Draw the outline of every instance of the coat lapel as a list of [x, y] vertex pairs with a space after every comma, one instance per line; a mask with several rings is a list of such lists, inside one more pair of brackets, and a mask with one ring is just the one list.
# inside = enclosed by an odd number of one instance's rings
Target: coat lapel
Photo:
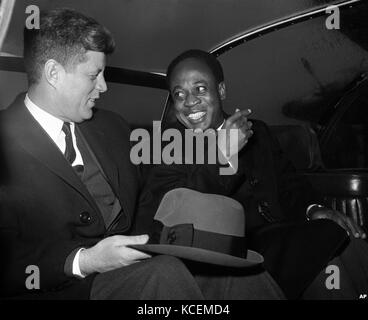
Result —
[[[119, 200], [122, 210], [119, 215], [113, 218], [114, 222], [110, 227], [118, 220], [123, 210], [123, 212], [127, 219], [121, 219], [120, 222], [129, 225], [134, 213], [134, 206], [132, 203], [136, 196], [137, 178], [134, 171], [135, 167], [130, 165], [129, 157], [130, 145], [128, 142], [121, 148], [127, 148], [117, 155], [114, 153], [121, 147], [117, 148], [108, 136], [101, 128], [108, 128], [105, 130], [115, 130], [105, 123], [103, 125], [97, 121], [85, 121], [77, 126], [82, 134], [87, 145], [88, 145], [92, 155], [94, 155], [97, 164]], [[127, 228], [125, 224], [122, 228], [120, 225], [116, 228], [121, 229]]]
[[82, 133], [81, 138], [83, 138], [88, 149], [91, 155], [94, 159], [101, 172], [106, 180], [110, 185], [116, 195], [118, 195], [118, 190], [119, 172], [117, 167], [110, 157], [106, 139], [104, 133], [100, 130], [96, 128], [92, 128], [87, 120], [86, 122], [77, 125], [77, 129]]
[[27, 152], [62, 179], [84, 197], [97, 212], [100, 212], [95, 202], [84, 185], [65, 158], [56, 145], [39, 124], [27, 110], [22, 100], [19, 98], [7, 111], [6, 125], [9, 127], [6, 131], [11, 135], [10, 139], [18, 144]]
[[123, 212], [128, 213], [128, 209], [126, 196], [121, 193], [120, 179], [118, 167], [112, 160], [112, 154], [113, 150], [108, 148], [109, 142], [104, 133], [98, 126], [94, 126], [91, 122], [87, 121], [77, 125], [77, 129], [82, 139], [83, 139], [88, 150], [105, 179], [112, 189], [119, 202], [114, 204], [123, 210], [113, 210], [111, 215], [108, 221], [106, 221], [108, 230], [114, 227], [116, 222], [120, 217]]

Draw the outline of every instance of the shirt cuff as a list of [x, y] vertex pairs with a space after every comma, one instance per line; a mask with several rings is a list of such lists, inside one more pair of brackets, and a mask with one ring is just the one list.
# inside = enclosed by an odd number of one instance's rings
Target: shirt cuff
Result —
[[79, 249], [75, 256], [73, 260], [72, 269], [72, 271], [73, 275], [81, 278], [85, 278], [86, 276], [82, 274], [82, 273], [80, 269], [79, 260], [80, 252], [83, 250], [85, 250], [85, 248], [80, 248], [82, 249]]

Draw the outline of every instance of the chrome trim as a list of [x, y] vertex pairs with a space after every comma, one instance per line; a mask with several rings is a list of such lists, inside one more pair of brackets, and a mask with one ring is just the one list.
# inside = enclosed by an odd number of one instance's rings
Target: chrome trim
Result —
[[309, 19], [313, 19], [326, 14], [326, 9], [332, 6], [343, 8], [350, 6], [350, 8], [360, 3], [363, 3], [363, 0], [344, 0], [330, 3], [322, 6], [304, 11], [276, 20], [270, 22], [245, 31], [236, 36], [229, 39], [213, 48], [209, 52], [213, 54], [217, 57], [229, 50], [244, 43], [249, 40], [262, 36], [271, 32], [279, 30], [287, 27], [294, 24], [302, 22]]
[[8, 28], [9, 27], [12, 14], [15, 4], [15, 0], [3, 0], [1, 1], [0, 2], [0, 51], [5, 40]]

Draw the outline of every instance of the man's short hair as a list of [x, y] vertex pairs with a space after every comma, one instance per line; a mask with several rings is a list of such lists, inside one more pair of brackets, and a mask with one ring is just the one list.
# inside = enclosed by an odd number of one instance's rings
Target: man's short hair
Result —
[[218, 84], [224, 81], [224, 76], [223, 69], [220, 63], [213, 54], [207, 52], [202, 50], [196, 49], [193, 49], [186, 51], [181, 54], [174, 59], [170, 64], [167, 69], [167, 82], [168, 88], [170, 85], [171, 77], [174, 70], [177, 65], [183, 61], [189, 59], [194, 59], [202, 62], [209, 67], [214, 76], [217, 83]]
[[110, 32], [103, 26], [93, 19], [73, 10], [64, 8], [40, 12], [40, 29], [24, 29], [24, 61], [26, 70], [28, 77], [29, 84], [37, 83], [40, 79], [44, 65], [49, 59], [53, 59], [69, 70], [85, 60], [87, 51], [95, 51], [109, 54], [113, 52], [115, 48], [115, 42]]

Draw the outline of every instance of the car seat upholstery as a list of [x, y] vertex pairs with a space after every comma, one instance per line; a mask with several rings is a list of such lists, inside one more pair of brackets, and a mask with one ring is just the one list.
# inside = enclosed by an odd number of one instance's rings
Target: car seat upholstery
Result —
[[324, 205], [339, 211], [351, 217], [368, 233], [368, 169], [342, 168], [344, 169], [329, 169], [324, 166], [321, 156], [317, 136], [313, 129], [308, 125], [292, 126], [288, 125], [286, 126], [271, 126], [271, 131], [277, 138], [281, 147], [296, 168], [298, 173], [308, 180], [315, 191], [320, 195]]

